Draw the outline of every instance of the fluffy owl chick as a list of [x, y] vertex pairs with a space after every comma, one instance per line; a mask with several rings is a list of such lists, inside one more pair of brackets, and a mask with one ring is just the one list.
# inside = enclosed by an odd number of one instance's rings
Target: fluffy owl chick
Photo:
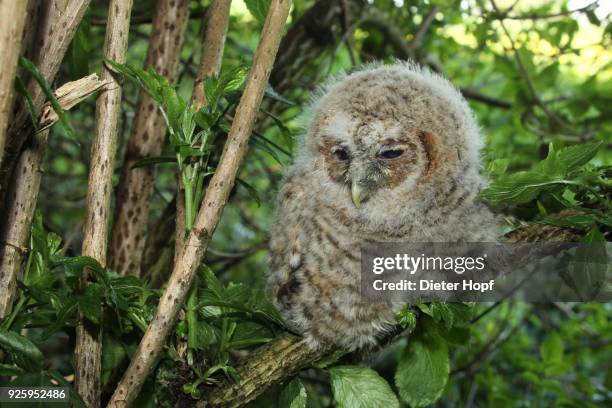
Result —
[[367, 242], [492, 242], [497, 236], [495, 217], [477, 196], [487, 182], [480, 174], [480, 151], [483, 141], [472, 112], [459, 92], [444, 78], [411, 63], [398, 63], [393, 65], [370, 65], [355, 73], [336, 79], [323, 87], [307, 112], [308, 125], [293, 165], [289, 167], [278, 195], [274, 226], [271, 232], [271, 273], [268, 282], [272, 298], [288, 322], [304, 334], [312, 347], [331, 344], [353, 350], [374, 345], [394, 324], [393, 306], [387, 303], [369, 301], [360, 297], [360, 245]]

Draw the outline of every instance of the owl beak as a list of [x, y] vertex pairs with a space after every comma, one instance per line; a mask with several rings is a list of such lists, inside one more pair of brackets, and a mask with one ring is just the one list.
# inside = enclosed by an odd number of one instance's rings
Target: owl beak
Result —
[[352, 200], [356, 208], [360, 208], [362, 201], [366, 198], [367, 194], [366, 190], [363, 187], [359, 182], [355, 181], [352, 182], [351, 190]]

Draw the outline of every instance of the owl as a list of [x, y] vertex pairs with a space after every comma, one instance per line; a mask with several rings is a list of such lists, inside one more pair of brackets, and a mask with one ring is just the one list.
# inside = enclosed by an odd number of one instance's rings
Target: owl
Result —
[[289, 324], [302, 333], [312, 348], [331, 345], [351, 350], [373, 347], [395, 324], [394, 304], [364, 299], [360, 294], [360, 248], [363, 243], [390, 242], [493, 242], [499, 234], [495, 216], [479, 198], [479, 193], [487, 183], [481, 172], [480, 150], [484, 142], [474, 116], [463, 97], [448, 80], [412, 63], [403, 62], [390, 65], [369, 65], [351, 74], [335, 78], [321, 88], [306, 111], [305, 131], [291, 166], [287, 168], [278, 196], [270, 243], [270, 274], [267, 282], [270, 296]]

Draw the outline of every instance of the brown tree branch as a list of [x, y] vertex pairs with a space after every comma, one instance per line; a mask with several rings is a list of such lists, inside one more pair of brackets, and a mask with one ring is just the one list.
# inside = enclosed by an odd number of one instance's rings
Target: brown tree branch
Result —
[[[93, 94], [104, 86], [109, 85], [110, 82], [99, 79], [98, 74], [92, 74], [80, 79], [69, 82], [63, 85], [54, 92], [56, 98], [63, 110], [69, 110]], [[43, 105], [41, 110], [38, 127], [38, 132], [43, 131], [49, 128], [58, 121], [59, 117], [49, 101]]]
[[[9, 136], [25, 140], [29, 137], [30, 141], [21, 153], [11, 158], [5, 156], [4, 169], [11, 169], [16, 166], [16, 170], [11, 178], [6, 196], [0, 195], [0, 208], [4, 205], [4, 213], [9, 215], [0, 221], [0, 318], [10, 311], [14, 294], [16, 280], [25, 253], [23, 249], [27, 244], [39, 190], [42, 164], [47, 143], [48, 131], [32, 134], [32, 125], [24, 105], [20, 105], [23, 109], [18, 111], [17, 116], [10, 125]], [[58, 0], [49, 2], [43, 21], [38, 23], [40, 30], [38, 38], [33, 34], [27, 33], [27, 37], [34, 39], [40, 48], [32, 59], [39, 61], [48, 61], [43, 65], [38, 65], [39, 70], [48, 82], [52, 82], [60, 66], [48, 62], [62, 60], [69, 43], [64, 41], [64, 36], [71, 40], [90, 0]], [[28, 89], [31, 95], [40, 90], [35, 81], [31, 81]], [[39, 111], [44, 102], [44, 97], [34, 100], [35, 106]], [[65, 47], [57, 47], [60, 42]], [[17, 123], [22, 120], [21, 128]]]
[[[109, 267], [120, 274], [140, 276], [145, 234], [149, 216], [149, 202], [153, 193], [154, 181], [154, 170], [151, 166], [134, 168], [134, 164], [141, 159], [160, 156], [166, 132], [164, 119], [147, 92], [140, 91], [136, 112], [118, 187], [113, 229], [109, 252]], [[145, 68], [152, 68], [171, 82], [175, 80], [185, 31], [188, 20], [189, 0], [159, 0], [157, 4], [148, 51], [145, 62]]]
[[[227, 32], [228, 29], [231, 0], [213, 0], [208, 10], [205, 38], [202, 49], [202, 54], [200, 66], [196, 78], [192, 95], [192, 101], [198, 110], [207, 104], [203, 87], [203, 82], [208, 78], [219, 73], [221, 66]], [[176, 207], [175, 258], [181, 253], [185, 240], [186, 229], [185, 224], [185, 202], [184, 189], [182, 183], [181, 175], [179, 173]]]
[[151, 371], [165, 343], [167, 337], [174, 324], [203, 257], [210, 239], [220, 219], [223, 210], [235, 181], [240, 165], [246, 154], [248, 142], [278, 48], [291, 3], [289, 0], [273, 0], [261, 33], [260, 42], [254, 55], [252, 67], [218, 166], [210, 182], [196, 220], [170, 278], [153, 319], [149, 325], [136, 351], [128, 368], [109, 402], [109, 407], [123, 407], [131, 404]]
[[[104, 65], [101, 78], [108, 83], [98, 96], [96, 103], [96, 130], [92, 146], [85, 216], [84, 236], [82, 251], [83, 255], [93, 257], [102, 265], [106, 265], [110, 206], [112, 193], [112, 183], [117, 135], [117, 126], [121, 101], [121, 86], [108, 68]], [[77, 320], [75, 355], [75, 388], [88, 407], [96, 407], [100, 406], [101, 384], [101, 327], [86, 319], [79, 308]], [[111, 0], [103, 54], [107, 58], [120, 63], [124, 63], [127, 47], [132, 0]], [[86, 287], [88, 276], [85, 270], [81, 285]]]
[[[302, 369], [310, 366], [327, 354], [334, 350], [325, 350], [321, 352], [313, 352], [300, 337], [284, 334], [252, 353], [237, 365], [239, 381], [226, 380], [211, 391], [207, 406], [205, 402], [198, 403], [198, 407], [237, 407], [245, 405], [264, 392], [270, 387], [283, 382], [296, 374]], [[553, 226], [538, 224], [531, 224], [519, 228], [506, 236], [507, 242], [575, 242], [578, 236], [575, 231]], [[399, 327], [380, 342], [389, 345], [401, 330]]]
[[202, 49], [202, 55], [199, 70], [195, 81], [193, 95], [193, 101], [198, 109], [206, 105], [206, 100], [203, 87], [203, 82], [213, 75], [218, 75], [220, 70], [229, 22], [229, 16], [231, 0], [215, 0], [211, 2], [207, 15], [207, 21], [205, 39]]
[[21, 50], [21, 44], [22, 34], [27, 12], [28, 0], [16, 1], [4, 0], [0, 0], [0, 16], [2, 19], [2, 25], [0, 25], [0, 55], [2, 58], [0, 61], [0, 166], [3, 158], [6, 135], [13, 98], [13, 85], [17, 68], [18, 57]]

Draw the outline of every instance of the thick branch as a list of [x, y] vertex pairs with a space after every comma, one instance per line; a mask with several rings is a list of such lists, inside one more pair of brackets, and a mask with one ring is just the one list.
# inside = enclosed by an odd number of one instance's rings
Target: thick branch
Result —
[[200, 401], [197, 406], [203, 408], [208, 406], [213, 407], [239, 407], [254, 399], [269, 387], [295, 375], [302, 369], [307, 367], [321, 358], [330, 350], [322, 349], [314, 351], [307, 346], [302, 338], [287, 334], [283, 334], [273, 341], [258, 349], [237, 367], [241, 377], [239, 382], [226, 383], [224, 387], [214, 388], [207, 402]]
[[[101, 91], [96, 102], [96, 131], [92, 145], [82, 253], [98, 260], [102, 266], [106, 264], [109, 218], [112, 190], [112, 180], [116, 147], [117, 129], [121, 99], [121, 87], [109, 69], [103, 66], [102, 79], [109, 84]], [[75, 388], [88, 407], [98, 407], [100, 403], [101, 386], [100, 382], [101, 372], [101, 325], [96, 325], [86, 319], [79, 309], [76, 331], [75, 362]], [[131, 0], [112, 0], [109, 4], [109, 15], [105, 38], [104, 53], [106, 58], [122, 63], [125, 59], [132, 2]], [[83, 286], [87, 285], [87, 274], [85, 274], [82, 281]]]
[[[140, 91], [138, 103], [118, 188], [113, 231], [109, 251], [109, 267], [122, 275], [140, 275], [144, 241], [149, 215], [149, 202], [153, 193], [154, 181], [154, 171], [151, 166], [134, 168], [134, 164], [140, 159], [158, 156], [161, 152], [166, 132], [163, 117], [148, 93]], [[181, 48], [188, 19], [188, 0], [159, 0], [157, 4], [150, 42], [144, 68], [152, 68], [172, 82], [176, 79], [176, 74], [180, 57]]]
[[[48, 132], [46, 131], [32, 135], [31, 122], [24, 110], [26, 123], [30, 123], [30, 127], [22, 128], [12, 126], [20, 120], [19, 116], [13, 120], [9, 133], [15, 137], [19, 136], [24, 139], [31, 137], [30, 141], [21, 153], [10, 159], [5, 156], [5, 168], [17, 166], [9, 185], [6, 196], [0, 194], [0, 211], [10, 216], [1, 219], [0, 252], [1, 258], [0, 271], [0, 318], [10, 311], [18, 272], [24, 256], [38, 195], [41, 175], [41, 168], [46, 148]], [[66, 1], [49, 2], [45, 19], [40, 24], [40, 36], [36, 42], [42, 46], [33, 59], [41, 61], [62, 59], [68, 47], [59, 48], [46, 45], [59, 41], [58, 34], [72, 37], [89, 2], [82, 0], [73, 0], [66, 5]], [[59, 67], [52, 72], [47, 64], [38, 68], [49, 82], [53, 80]], [[34, 83], [30, 83], [30, 92], [38, 88]], [[37, 106], [38, 110], [43, 105], [44, 99], [40, 99]], [[6, 163], [17, 158], [17, 163]], [[27, 33], [32, 40], [35, 35]], [[18, 131], [27, 132], [23, 134], [14, 133]]]
[[22, 32], [26, 18], [26, 11], [28, 4], [28, 0], [16, 1], [5, 0], [0, 2], [0, 15], [3, 22], [0, 28], [0, 55], [2, 58], [0, 61], [0, 165], [2, 162], [6, 138], [6, 134], [13, 98], [13, 85], [17, 68], [18, 57], [21, 49]]
[[[272, 386], [286, 381], [302, 369], [310, 366], [327, 353], [312, 352], [301, 338], [284, 334], [251, 354], [237, 366], [239, 381], [226, 381], [211, 392], [208, 406], [218, 407], [237, 407], [242, 406], [253, 400]], [[538, 224], [532, 224], [520, 228], [512, 232], [506, 237], [509, 242], [521, 243], [534, 242], [575, 242], [579, 236], [576, 232], [558, 227]], [[394, 338], [401, 329], [399, 328], [390, 334], [388, 339], [383, 339], [381, 343], [386, 343]], [[208, 405], [202, 402], [197, 406], [204, 407]]]
[[115, 391], [109, 403], [109, 407], [122, 407], [131, 404], [151, 371], [161, 352], [167, 337], [175, 322], [205, 252], [211, 236], [217, 225], [234, 183], [241, 163], [247, 151], [248, 142], [278, 48], [290, 7], [290, 0], [272, 0], [261, 35], [260, 42], [254, 55], [253, 64], [218, 166], [211, 180], [196, 220], [170, 278], [165, 291], [160, 300], [155, 316], [149, 325], [127, 370]]

